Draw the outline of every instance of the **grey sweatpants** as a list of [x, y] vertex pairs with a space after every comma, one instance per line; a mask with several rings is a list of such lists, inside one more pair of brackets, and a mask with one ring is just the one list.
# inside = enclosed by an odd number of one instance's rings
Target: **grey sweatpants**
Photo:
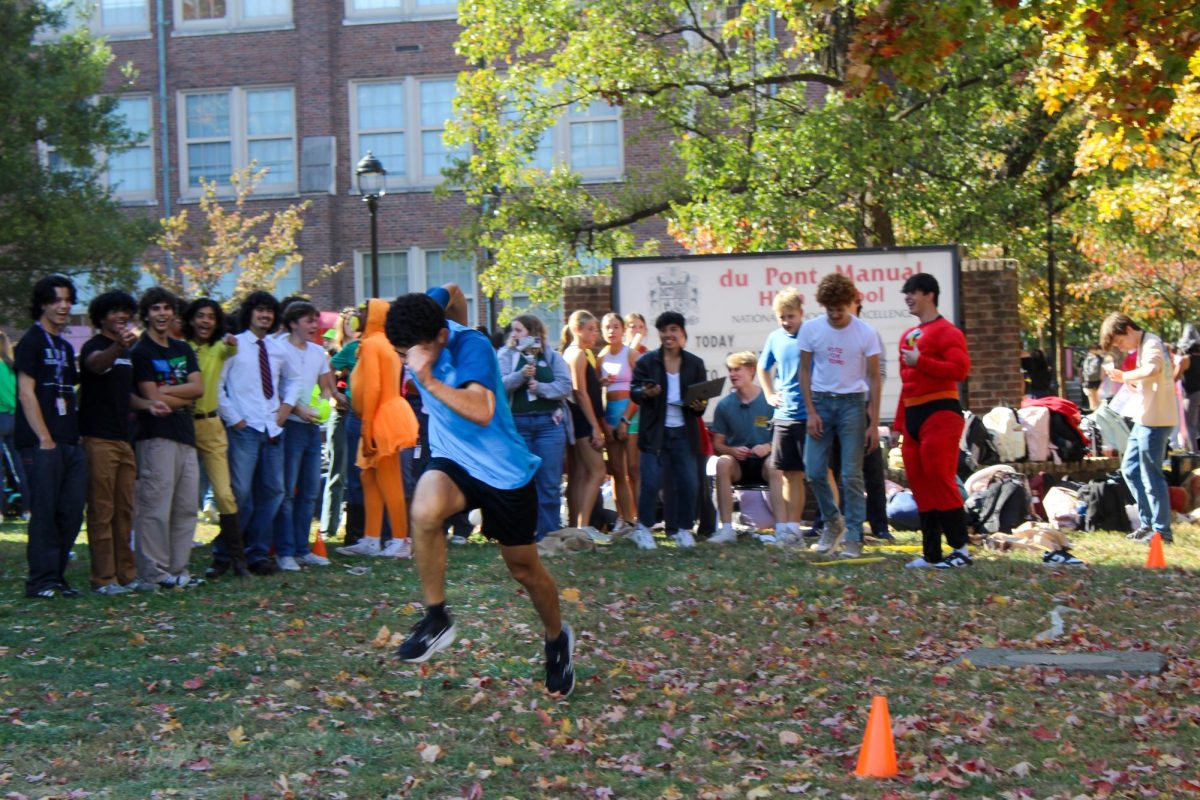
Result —
[[188, 580], [187, 569], [196, 527], [199, 472], [196, 448], [163, 437], [137, 441], [135, 446], [138, 465], [135, 519], [135, 554], [139, 579], [156, 584], [170, 578]]

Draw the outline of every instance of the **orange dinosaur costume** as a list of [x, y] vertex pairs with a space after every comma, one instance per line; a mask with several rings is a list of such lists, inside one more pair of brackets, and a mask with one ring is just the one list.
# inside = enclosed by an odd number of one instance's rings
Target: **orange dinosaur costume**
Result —
[[407, 513], [400, 456], [400, 451], [417, 444], [419, 427], [415, 414], [401, 392], [403, 363], [384, 334], [384, 324], [389, 305], [385, 300], [372, 299], [367, 302], [366, 320], [355, 367], [351, 375], [351, 397], [355, 412], [362, 420], [362, 432], [356, 462], [360, 468], [366, 514], [364, 536], [377, 539], [381, 536], [384, 507], [387, 510], [393, 537], [400, 540], [408, 537]]

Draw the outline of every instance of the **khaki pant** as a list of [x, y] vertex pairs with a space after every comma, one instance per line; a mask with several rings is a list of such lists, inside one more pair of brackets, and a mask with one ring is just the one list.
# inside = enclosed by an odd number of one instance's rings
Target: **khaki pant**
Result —
[[236, 514], [238, 510], [232, 488], [227, 452], [228, 446], [225, 428], [220, 416], [194, 420], [197, 450], [213, 492], [219, 515]]
[[199, 469], [195, 447], [164, 438], [154, 438], [137, 442], [138, 479], [136, 489], [136, 521], [135, 554], [139, 578], [147, 582], [160, 583], [169, 577], [188, 579], [187, 569], [197, 522], [197, 500], [199, 485]]
[[114, 583], [129, 584], [137, 575], [136, 564], [130, 543], [134, 505], [134, 491], [137, 469], [133, 448], [128, 442], [83, 436], [82, 442], [87, 458], [89, 479], [86, 516], [87, 534], [91, 558], [91, 585], [95, 588]]

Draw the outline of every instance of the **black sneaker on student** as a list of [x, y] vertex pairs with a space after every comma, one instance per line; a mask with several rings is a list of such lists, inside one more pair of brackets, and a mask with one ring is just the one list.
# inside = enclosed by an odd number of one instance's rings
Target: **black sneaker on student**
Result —
[[974, 560], [968, 555], [962, 553], [956, 550], [951, 552], [950, 555], [944, 558], [939, 562], [933, 565], [937, 569], [946, 570], [955, 568], [971, 566]]
[[554, 641], [547, 641], [545, 645], [546, 659], [546, 675], [545, 686], [547, 691], [565, 698], [571, 694], [575, 685], [573, 658], [574, 635], [570, 626], [564, 623], [559, 637]]
[[424, 663], [437, 652], [450, 646], [456, 638], [456, 630], [451, 616], [447, 613], [437, 618], [427, 613], [412, 628], [408, 637], [397, 650], [397, 655], [403, 660], [410, 663]]
[[1083, 565], [1086, 563], [1076, 557], [1066, 547], [1062, 549], [1047, 553], [1043, 555], [1043, 562], [1048, 565], [1057, 565], [1078, 566]]

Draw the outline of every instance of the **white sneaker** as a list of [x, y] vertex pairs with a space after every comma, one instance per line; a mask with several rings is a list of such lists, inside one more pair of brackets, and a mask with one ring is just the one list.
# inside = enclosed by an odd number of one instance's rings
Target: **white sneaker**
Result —
[[281, 571], [300, 571], [300, 568], [299, 564], [295, 558], [291, 556], [277, 556], [276, 561]]
[[732, 527], [718, 529], [716, 533], [707, 540], [709, 544], [721, 545], [726, 544], [732, 544], [737, 542], [737, 534]]
[[452, 545], [460, 546], [468, 544], [468, 538], [460, 535], [451, 535], [448, 542]]
[[839, 515], [827, 521], [823, 532], [818, 542], [810, 547], [811, 551], [823, 554], [835, 552], [846, 532], [843, 516]]
[[344, 555], [354, 555], [373, 556], [378, 554], [380, 550], [380, 540], [376, 537], [364, 537], [354, 544], [349, 546], [337, 547], [337, 553]]
[[932, 568], [935, 566], [928, 562], [922, 557], [918, 557], [905, 564], [906, 568]]
[[632, 533], [635, 527], [634, 525], [622, 519], [618, 519], [612, 530], [611, 535], [612, 538], [619, 538], [624, 537]]
[[695, 540], [691, 532], [686, 530], [680, 529], [671, 537], [677, 544], [681, 548], [685, 549], [695, 547]]
[[755, 534], [758, 541], [766, 545], [775, 545], [779, 540], [775, 534], [767, 533], [762, 534]]
[[411, 539], [407, 538], [399, 539], [392, 539], [374, 555], [380, 557], [403, 559], [410, 559], [412, 556]]
[[653, 550], [657, 548], [653, 535], [649, 529], [642, 525], [638, 524], [628, 538], [641, 550]]
[[331, 563], [329, 559], [310, 552], [296, 559], [299, 564], [307, 566], [327, 566]]
[[611, 542], [612, 538], [608, 535], [601, 532], [593, 526], [585, 526], [581, 529], [594, 543], [601, 544], [606, 544]]

